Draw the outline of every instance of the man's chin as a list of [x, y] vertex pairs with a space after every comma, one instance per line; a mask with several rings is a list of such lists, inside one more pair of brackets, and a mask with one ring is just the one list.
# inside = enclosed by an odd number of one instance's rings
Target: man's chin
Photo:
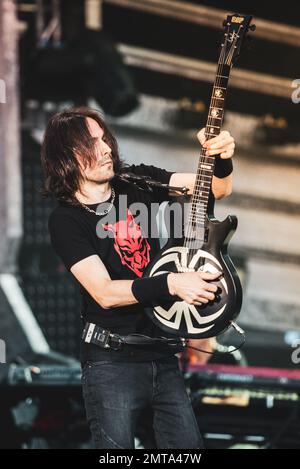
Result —
[[111, 172], [110, 170], [107, 178], [107, 181], [110, 181], [114, 178], [115, 174], [114, 170], [112, 168]]
[[105, 183], [109, 182], [113, 179], [115, 175], [114, 171], [110, 171], [107, 175], [101, 175], [100, 177], [96, 178], [91, 178], [90, 180], [97, 183]]

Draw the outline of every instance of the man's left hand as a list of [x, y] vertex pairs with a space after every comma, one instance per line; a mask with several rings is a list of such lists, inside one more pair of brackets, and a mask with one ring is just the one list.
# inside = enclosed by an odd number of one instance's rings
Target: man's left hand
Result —
[[221, 158], [226, 159], [231, 158], [234, 153], [235, 143], [234, 139], [228, 131], [221, 131], [219, 135], [209, 140], [206, 139], [205, 132], [205, 127], [198, 132], [197, 137], [200, 143], [206, 151], [206, 155], [211, 156], [216, 155], [220, 155]]

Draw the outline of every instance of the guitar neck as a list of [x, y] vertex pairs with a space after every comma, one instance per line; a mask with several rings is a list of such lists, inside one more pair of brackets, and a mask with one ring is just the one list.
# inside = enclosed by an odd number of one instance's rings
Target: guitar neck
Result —
[[217, 72], [213, 87], [207, 121], [205, 134], [207, 139], [211, 139], [220, 133], [224, 115], [225, 109], [225, 101], [231, 67], [227, 65], [222, 64], [218, 64]]
[[[220, 54], [218, 62], [217, 71], [212, 90], [208, 116], [205, 128], [205, 136], [209, 140], [216, 136], [220, 133], [224, 117], [225, 101], [231, 68], [240, 52], [242, 42], [249, 29], [254, 30], [255, 26], [251, 25], [252, 15], [241, 15], [237, 13], [232, 15], [228, 15], [224, 23], [225, 30]], [[190, 247], [193, 240], [197, 238], [200, 242], [205, 240], [205, 235], [209, 196], [215, 167], [215, 156], [206, 155], [205, 149], [201, 148], [200, 156], [197, 170], [194, 191], [191, 200], [189, 217], [185, 224], [185, 238], [184, 245]]]
[[[208, 202], [210, 189], [211, 187], [215, 164], [215, 156], [207, 156], [205, 153], [205, 149], [201, 148], [200, 156], [196, 176], [196, 180], [191, 202], [192, 206], [192, 215], [194, 218], [194, 223], [200, 224], [204, 224], [207, 211]], [[213, 86], [208, 116], [205, 128], [205, 135], [208, 140], [213, 138], [220, 133], [223, 121], [225, 109], [225, 101], [229, 78], [231, 67], [228, 65], [218, 63], [217, 72]]]

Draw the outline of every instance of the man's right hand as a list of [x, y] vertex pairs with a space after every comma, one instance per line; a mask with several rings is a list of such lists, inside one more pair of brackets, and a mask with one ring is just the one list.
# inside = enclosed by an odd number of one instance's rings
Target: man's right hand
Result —
[[167, 278], [169, 291], [171, 295], [176, 295], [183, 300], [190, 304], [199, 305], [207, 303], [211, 300], [214, 300], [218, 287], [211, 282], [218, 279], [222, 274], [222, 272], [210, 273], [208, 272], [199, 271], [195, 272], [175, 273], [170, 273]]

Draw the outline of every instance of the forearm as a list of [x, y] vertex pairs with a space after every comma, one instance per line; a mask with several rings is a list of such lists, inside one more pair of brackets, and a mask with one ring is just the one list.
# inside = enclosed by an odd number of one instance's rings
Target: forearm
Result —
[[213, 176], [212, 183], [212, 190], [213, 194], [216, 199], [220, 199], [222, 198], [230, 195], [232, 191], [232, 174], [231, 174], [226, 177], [222, 178], [219, 178], [215, 176]]
[[[218, 178], [217, 176], [213, 176], [211, 189], [215, 199], [221, 199], [230, 195], [232, 191], [232, 174], [230, 174], [224, 178]], [[192, 194], [194, 190], [195, 181], [196, 181], [196, 174], [192, 174], [186, 179], [190, 182], [188, 186], [189, 190], [188, 194]]]
[[138, 303], [132, 292], [132, 286], [133, 280], [113, 280], [107, 279], [104, 284], [101, 288], [101, 293], [97, 295], [96, 301], [105, 309], [119, 307]]
[[209, 283], [218, 279], [221, 273], [220, 271], [215, 273], [203, 272], [175, 273], [166, 273], [152, 277], [138, 278], [134, 280], [111, 280], [105, 279], [101, 286], [102, 295], [98, 297], [99, 304], [106, 309], [134, 304], [138, 303], [142, 306], [147, 306], [161, 302], [173, 300], [175, 295], [190, 304], [202, 304], [214, 299], [214, 295], [217, 290], [217, 286]]
[[81, 285], [100, 306], [105, 309], [115, 308], [139, 303], [142, 305], [148, 305], [157, 300], [169, 300], [170, 296], [168, 282], [169, 273], [166, 273], [158, 276], [137, 278], [134, 280], [112, 280], [105, 266], [99, 256], [95, 255], [91, 255], [76, 263], [70, 268], [71, 272]]
[[[212, 190], [213, 194], [216, 199], [220, 199], [227, 196], [231, 194], [232, 188], [232, 173], [228, 176], [223, 178], [219, 178], [213, 175], [212, 182]], [[192, 173], [176, 173], [171, 176], [170, 185], [175, 186], [186, 186], [189, 190], [189, 194], [193, 193], [195, 183], [196, 175]]]
[[169, 273], [165, 273], [161, 275], [152, 277], [138, 278], [134, 280], [105, 280], [105, 284], [101, 287], [102, 294], [99, 303], [106, 309], [139, 303], [143, 306], [148, 306], [157, 301], [167, 301], [172, 299], [172, 292], [170, 294]]

